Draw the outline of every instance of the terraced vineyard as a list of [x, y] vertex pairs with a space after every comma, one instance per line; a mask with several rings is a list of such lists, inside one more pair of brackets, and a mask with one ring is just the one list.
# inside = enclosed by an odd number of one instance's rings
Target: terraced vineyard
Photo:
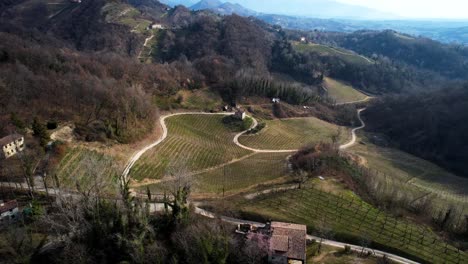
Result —
[[111, 157], [101, 153], [80, 147], [75, 147], [70, 150], [61, 161], [55, 172], [59, 180], [60, 187], [63, 188], [75, 189], [77, 187], [77, 183], [84, 187], [89, 184], [93, 184], [99, 181], [103, 181], [105, 187], [102, 191], [106, 191], [113, 192], [117, 185], [112, 183], [118, 183], [118, 177], [120, 170], [115, 164], [115, 160]]
[[[278, 150], [298, 149], [306, 145], [317, 143], [321, 141], [330, 142], [331, 136], [335, 134], [339, 131], [340, 127], [313, 117], [309, 117], [307, 118], [284, 119], [280, 120], [266, 121], [266, 126], [260, 133], [253, 135], [244, 135], [239, 138], [239, 142], [244, 145], [252, 148]], [[348, 140], [350, 136], [350, 131], [342, 126], [339, 141], [342, 143]]]
[[241, 161], [207, 172], [194, 176], [195, 186], [195, 191], [205, 193], [220, 193], [224, 190], [226, 192], [232, 192], [251, 187], [256, 185], [263, 184], [288, 175], [289, 173], [287, 159], [288, 154], [270, 154], [258, 153]]
[[364, 94], [356, 90], [351, 86], [345, 84], [336, 80], [326, 77], [325, 80], [324, 84], [328, 91], [328, 96], [334, 100], [335, 100], [337, 104], [351, 102], [359, 101], [360, 100], [364, 100], [367, 96]]
[[[336, 240], [346, 241], [351, 243], [360, 244], [392, 252], [421, 262], [436, 263], [468, 263], [468, 255], [447, 244], [428, 228], [405, 220], [394, 218], [364, 202], [354, 195], [344, 195], [340, 196], [327, 193], [316, 189], [311, 189], [292, 190], [279, 193], [262, 195], [253, 200], [240, 202], [237, 205], [240, 210], [249, 214], [260, 215], [268, 219], [306, 224], [309, 230], [318, 234], [327, 233]], [[326, 231], [334, 230], [332, 234]]]
[[251, 152], [239, 147], [233, 143], [234, 134], [226, 128], [222, 122], [223, 115], [181, 115], [168, 118], [166, 121], [168, 129], [168, 137], [158, 146], [145, 153], [135, 165], [130, 172], [130, 177], [135, 180], [152, 179], [161, 179], [170, 168], [179, 167], [184, 167], [187, 171], [192, 173], [203, 170], [223, 164], [250, 154]]
[[[216, 167], [203, 172], [191, 175], [192, 187], [193, 193], [198, 194], [215, 194], [219, 195], [224, 194], [231, 194], [260, 185], [283, 179], [288, 179], [289, 171], [287, 164], [287, 154], [273, 154], [259, 153], [246, 156], [239, 161], [223, 166]], [[153, 184], [149, 185], [150, 190], [154, 193], [162, 193], [164, 190], [164, 186], [168, 182]], [[147, 186], [141, 186], [140, 189], [143, 193], [146, 190]]]

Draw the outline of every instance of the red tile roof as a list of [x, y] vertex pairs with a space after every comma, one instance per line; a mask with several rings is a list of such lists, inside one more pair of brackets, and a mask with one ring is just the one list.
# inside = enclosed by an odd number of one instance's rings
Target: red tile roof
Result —
[[18, 139], [23, 138], [23, 136], [18, 134], [11, 134], [13, 135], [9, 135], [0, 139], [0, 146], [3, 146], [13, 142]]
[[6, 202], [2, 205], [0, 207], [0, 214], [1, 214], [8, 211], [18, 207], [18, 204], [16, 200], [13, 200]]
[[272, 236], [270, 242], [270, 250], [277, 251], [273, 254], [285, 256], [290, 259], [303, 260], [305, 261], [306, 253], [306, 225], [301, 225], [286, 223], [276, 222], [272, 222], [271, 225]]

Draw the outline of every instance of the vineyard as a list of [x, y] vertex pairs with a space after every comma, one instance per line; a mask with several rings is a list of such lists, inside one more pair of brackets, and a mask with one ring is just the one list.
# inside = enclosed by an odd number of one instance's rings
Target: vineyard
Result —
[[[117, 183], [118, 181], [117, 177], [119, 174], [119, 168], [117, 167], [113, 158], [104, 154], [91, 150], [80, 147], [74, 147], [64, 157], [57, 168], [55, 173], [59, 181], [60, 188], [76, 189], [78, 183], [82, 187], [97, 183], [97, 181], [102, 182], [106, 187], [104, 191], [113, 192], [116, 185], [111, 183]], [[56, 185], [58, 183], [52, 182], [50, 183]]]
[[360, 55], [351, 52], [347, 50], [340, 50], [334, 47], [317, 44], [309, 43], [305, 43], [293, 42], [293, 46], [297, 51], [302, 52], [312, 52], [317, 53], [323, 56], [335, 56], [341, 58], [345, 61], [350, 63], [363, 64], [369, 64], [373, 63], [372, 60]]
[[396, 149], [380, 147], [373, 144], [365, 137], [362, 137], [365, 143], [354, 146], [351, 150], [356, 154], [365, 158], [368, 167], [380, 172], [378, 174], [388, 178], [395, 182], [400, 182], [402, 185], [411, 186], [420, 192], [436, 195], [438, 206], [443, 207], [450, 207], [454, 206], [462, 208], [461, 210], [468, 212], [468, 180], [454, 175], [431, 163]]
[[187, 172], [192, 173], [221, 165], [250, 154], [251, 152], [241, 148], [233, 143], [234, 134], [227, 129], [222, 122], [223, 115], [182, 115], [169, 118], [166, 121], [168, 129], [168, 137], [158, 146], [145, 153], [142, 157], [135, 165], [130, 172], [130, 176], [135, 180], [152, 179], [161, 179], [170, 170], [176, 167], [179, 169], [183, 167]]
[[312, 233], [326, 237], [347, 242], [388, 251], [425, 263], [468, 263], [468, 255], [447, 244], [428, 228], [405, 220], [395, 218], [379, 210], [364, 202], [356, 196], [345, 195], [339, 196], [311, 188], [309, 189], [294, 190], [263, 195], [253, 200], [240, 202], [237, 206], [245, 213], [262, 216], [263, 218], [268, 219], [306, 224]]
[[252, 148], [278, 150], [294, 149], [298, 149], [309, 144], [317, 143], [322, 141], [329, 142], [331, 141], [331, 137], [339, 133], [339, 142], [342, 143], [346, 141], [349, 137], [350, 133], [347, 128], [337, 126], [313, 117], [306, 118], [301, 118], [266, 121], [266, 127], [259, 134], [242, 136], [239, 138], [239, 142], [244, 145]]
[[[289, 175], [287, 163], [287, 154], [271, 154], [259, 153], [246, 156], [235, 162], [229, 164], [208, 169], [204, 171], [190, 174], [192, 186], [192, 191], [196, 194], [216, 194], [220, 196], [224, 193], [226, 195], [231, 194], [260, 185], [264, 185], [281, 179]], [[159, 193], [163, 192], [167, 182], [161, 182], [159, 183], [140, 187], [140, 191], [144, 192], [149, 187], [152, 192]]]
[[334, 100], [337, 104], [357, 101], [362, 100], [364, 100], [367, 96], [360, 92], [354, 89], [353, 87], [327, 77], [326, 77], [324, 81], [324, 84], [327, 89], [329, 97]]
[[267, 154], [259, 153], [238, 162], [207, 172], [194, 176], [195, 187], [195, 191], [205, 193], [214, 193], [231, 192], [237, 191], [257, 185], [266, 183], [285, 176], [289, 174], [287, 163], [287, 154]]

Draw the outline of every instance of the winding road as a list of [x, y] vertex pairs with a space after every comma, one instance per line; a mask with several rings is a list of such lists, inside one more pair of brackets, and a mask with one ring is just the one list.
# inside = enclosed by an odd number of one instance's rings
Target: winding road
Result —
[[[159, 123], [162, 128], [163, 132], [161, 138], [155, 142], [145, 147], [134, 154], [130, 159], [124, 169], [122, 176], [122, 180], [126, 182], [128, 181], [128, 176], [131, 169], [134, 165], [146, 152], [160, 144], [166, 139], [168, 135], [168, 131], [166, 123], [166, 119], [174, 116], [187, 115], [232, 115], [234, 112], [213, 113], [199, 112], [184, 112], [180, 113], [169, 114], [161, 117]], [[254, 128], [258, 125], [258, 121], [255, 118], [248, 116], [253, 119], [253, 124], [249, 129], [239, 133], [234, 136], [233, 142], [238, 146], [244, 149], [252, 151], [256, 153], [292, 153], [298, 151], [298, 149], [284, 150], [271, 150], [259, 149], [251, 148], [241, 144], [239, 141], [240, 136], [246, 134], [249, 130]], [[349, 142], [345, 144], [340, 146], [340, 150], [344, 150], [349, 148], [356, 144], [357, 138], [356, 132], [361, 129], [365, 128], [365, 124], [361, 117], [361, 113], [367, 109], [365, 108], [357, 110], [358, 119], [361, 121], [361, 126], [357, 127], [352, 130], [352, 138]]]
[[357, 136], [356, 133], [357, 131], [362, 129], [366, 126], [363, 120], [362, 121], [361, 113], [366, 110], [366, 108], [362, 108], [357, 111], [357, 115], [360, 122], [361, 122], [361, 126], [352, 129], [352, 137], [351, 141], [339, 147], [340, 150], [345, 150], [355, 145], [357, 140]]

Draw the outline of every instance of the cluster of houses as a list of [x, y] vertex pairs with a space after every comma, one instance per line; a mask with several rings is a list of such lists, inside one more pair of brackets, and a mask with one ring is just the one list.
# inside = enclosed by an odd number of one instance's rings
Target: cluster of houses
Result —
[[0, 146], [2, 151], [0, 153], [0, 159], [7, 159], [15, 155], [19, 152], [22, 152], [25, 148], [24, 136], [17, 134], [13, 134], [8, 136], [7, 136], [0, 139]]
[[245, 235], [247, 239], [251, 240], [263, 245], [267, 245], [268, 249], [268, 262], [274, 264], [306, 264], [307, 226], [303, 225], [279, 222], [272, 222], [267, 224], [263, 227], [258, 227], [248, 224], [238, 225], [237, 233]]

